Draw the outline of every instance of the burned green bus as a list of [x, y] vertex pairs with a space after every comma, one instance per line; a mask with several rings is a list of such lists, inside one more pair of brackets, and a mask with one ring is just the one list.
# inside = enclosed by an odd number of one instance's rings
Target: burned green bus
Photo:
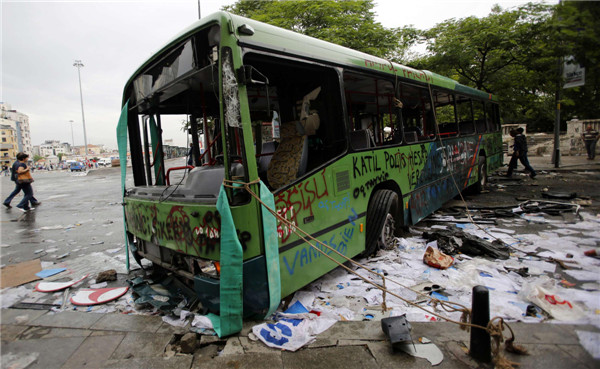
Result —
[[[193, 288], [205, 309], [219, 313], [223, 291], [224, 265], [230, 256], [223, 252], [224, 214], [217, 210], [217, 201], [224, 192], [227, 202], [229, 236], [241, 245], [237, 288], [243, 302], [243, 315], [264, 314], [272, 301], [278, 301], [332, 270], [337, 265], [296, 234], [300, 228], [330, 247], [322, 250], [341, 261], [331, 248], [348, 257], [371, 255], [397, 235], [401, 228], [418, 222], [465, 189], [479, 190], [485, 185], [488, 173], [502, 166], [502, 145], [497, 98], [431, 72], [417, 70], [357, 51], [221, 11], [192, 24], [151, 57], [131, 77], [124, 90], [121, 120], [126, 125], [134, 186], [124, 188], [124, 211], [127, 236], [136, 260], [146, 258]], [[165, 169], [161, 129], [167, 124], [181, 124], [182, 119], [188, 126], [182, 134], [190, 138], [192, 165]], [[222, 187], [223, 182], [249, 183], [253, 192], [272, 196], [276, 213], [286, 220], [269, 229], [263, 225], [266, 208], [242, 188]], [[276, 237], [277, 276], [280, 292], [268, 292], [267, 238]], [[179, 173], [181, 180], [172, 181], [173, 173]]]

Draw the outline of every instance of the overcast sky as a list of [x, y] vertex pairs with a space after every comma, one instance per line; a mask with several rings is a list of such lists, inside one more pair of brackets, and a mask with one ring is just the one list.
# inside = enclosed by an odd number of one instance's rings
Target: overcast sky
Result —
[[[143, 61], [181, 30], [198, 18], [197, 0], [129, 1], [21, 1], [1, 0], [0, 9], [2, 16], [0, 101], [29, 116], [32, 142], [37, 145], [51, 139], [72, 143], [70, 119], [74, 121], [73, 126], [75, 145], [83, 145], [83, 130], [77, 71], [73, 64], [78, 58], [85, 65], [81, 70], [84, 109], [88, 144], [104, 144], [111, 148], [116, 148], [115, 130], [120, 112], [120, 105], [124, 84]], [[506, 9], [528, 1], [448, 0], [421, 0], [416, 2], [400, 0], [376, 0], [378, 19], [385, 27], [398, 27], [411, 24], [424, 30], [446, 19], [473, 16], [485, 17], [496, 2]], [[231, 0], [201, 0], [201, 15], [207, 15], [235, 2]], [[164, 127], [163, 139], [173, 138], [176, 145], [186, 146], [186, 138], [177, 127]]]

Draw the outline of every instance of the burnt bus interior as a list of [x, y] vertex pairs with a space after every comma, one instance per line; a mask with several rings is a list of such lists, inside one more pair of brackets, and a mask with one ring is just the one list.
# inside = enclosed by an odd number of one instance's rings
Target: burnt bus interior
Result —
[[[253, 129], [253, 134], [257, 160], [258, 173], [262, 181], [273, 190], [284, 187], [294, 180], [307, 174], [343, 153], [346, 148], [345, 128], [340, 91], [340, 83], [337, 71], [330, 67], [300, 62], [262, 54], [251, 52], [244, 55], [244, 65], [251, 66], [268, 84], [248, 84], [248, 102]], [[312, 91], [315, 95], [307, 105], [308, 115], [315, 121], [310, 128], [302, 116], [302, 99]], [[292, 173], [284, 178], [277, 178], [269, 172], [278, 170], [281, 165], [291, 167]]]

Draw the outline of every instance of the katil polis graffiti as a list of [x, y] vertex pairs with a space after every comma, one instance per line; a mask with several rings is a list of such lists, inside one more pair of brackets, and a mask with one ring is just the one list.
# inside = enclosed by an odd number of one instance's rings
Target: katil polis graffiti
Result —
[[355, 186], [352, 193], [355, 199], [369, 196], [373, 187], [387, 180], [396, 180], [404, 194], [411, 194], [411, 206], [414, 223], [432, 210], [440, 206], [443, 198], [448, 198], [447, 194], [455, 195], [458, 191], [455, 186], [454, 180], [463, 185], [468, 178], [471, 169], [476, 163], [481, 136], [470, 138], [458, 138], [441, 143], [437, 141], [429, 142], [416, 145], [371, 152], [365, 155], [353, 157], [353, 174]]
[[[220, 243], [220, 229], [221, 221], [219, 213], [215, 210], [208, 210], [201, 214], [196, 210], [192, 210], [180, 205], [168, 206], [130, 200], [126, 206], [126, 218], [128, 231], [143, 239], [150, 240], [162, 246], [174, 245], [177, 251], [198, 256], [218, 250]], [[247, 249], [247, 244], [251, 239], [251, 234], [247, 231], [236, 230], [244, 251]]]

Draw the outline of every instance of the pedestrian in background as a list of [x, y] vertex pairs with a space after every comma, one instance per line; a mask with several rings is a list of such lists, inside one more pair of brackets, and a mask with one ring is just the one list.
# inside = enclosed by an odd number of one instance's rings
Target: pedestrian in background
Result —
[[582, 136], [586, 149], [588, 157], [587, 160], [594, 160], [596, 148], [596, 144], [600, 136], [598, 131], [594, 130], [591, 125], [588, 125], [586, 129], [583, 133]]
[[523, 133], [524, 129], [520, 127], [518, 129], [510, 131], [510, 136], [514, 138], [513, 153], [509, 164], [507, 173], [507, 177], [511, 177], [513, 172], [517, 167], [517, 161], [520, 161], [527, 171], [528, 170], [530, 172], [530, 176], [532, 179], [536, 177], [536, 172], [531, 166], [528, 160], [527, 153], [528, 150], [526, 137]]
[[[13, 208], [10, 204], [12, 200], [19, 192], [23, 190], [25, 196], [21, 202], [16, 206], [25, 211], [33, 209], [33, 208], [29, 206], [28, 201], [32, 206], [36, 206], [42, 204], [34, 197], [32, 188], [30, 183], [26, 185], [18, 182], [19, 167], [23, 173], [30, 170], [27, 164], [28, 155], [22, 152], [17, 154], [17, 161], [14, 162], [11, 169], [11, 180], [15, 182], [15, 188], [11, 194], [4, 200], [3, 205], [8, 208]], [[27, 167], [27, 170], [22, 169]], [[25, 189], [27, 186], [27, 190]]]

